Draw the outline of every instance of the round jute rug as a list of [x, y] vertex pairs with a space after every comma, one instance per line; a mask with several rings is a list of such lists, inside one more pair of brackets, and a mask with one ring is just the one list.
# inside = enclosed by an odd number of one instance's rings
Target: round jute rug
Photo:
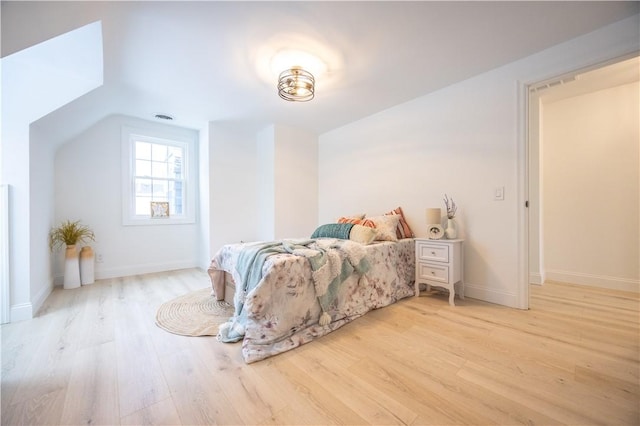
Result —
[[206, 336], [217, 335], [219, 326], [233, 316], [234, 311], [233, 306], [224, 301], [218, 301], [211, 294], [211, 287], [197, 290], [176, 298], [161, 305], [158, 309], [156, 316], [156, 324], [161, 328], [171, 333], [188, 336]]

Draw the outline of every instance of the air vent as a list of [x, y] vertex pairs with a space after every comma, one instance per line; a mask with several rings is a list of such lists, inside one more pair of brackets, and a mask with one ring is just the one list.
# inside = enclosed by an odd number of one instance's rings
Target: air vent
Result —
[[175, 119], [171, 116], [166, 114], [156, 114], [153, 116], [157, 119], [164, 120], [171, 120]]
[[570, 76], [565, 78], [544, 83], [541, 84], [535, 87], [530, 87], [530, 92], [536, 92], [540, 91], [557, 86], [563, 85], [571, 82], [576, 80], [578, 76]]

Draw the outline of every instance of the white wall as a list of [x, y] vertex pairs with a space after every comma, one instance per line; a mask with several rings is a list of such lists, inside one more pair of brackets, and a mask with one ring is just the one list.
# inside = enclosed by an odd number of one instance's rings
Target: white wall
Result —
[[303, 130], [280, 125], [275, 127], [275, 136], [274, 179], [275, 183], [274, 204], [275, 208], [274, 221], [274, 237], [278, 239], [295, 237], [304, 238], [309, 238], [318, 225], [318, 138], [313, 134]]
[[[38, 135], [34, 128], [34, 135], [30, 134], [30, 126], [43, 116], [101, 85], [103, 80], [102, 45], [102, 29], [99, 21], [2, 58], [2, 128], [0, 168], [0, 183], [11, 185], [9, 221], [9, 272], [11, 307], [11, 321], [30, 319], [51, 290], [51, 273], [46, 243], [53, 210], [51, 203], [52, 153], [45, 135]], [[44, 240], [45, 247], [40, 246]]]
[[[17, 321], [32, 318], [34, 310], [30, 297], [31, 292], [30, 219], [30, 197], [29, 174], [30, 163], [29, 154], [29, 122], [8, 118], [5, 112], [8, 108], [3, 108], [2, 125], [2, 164], [0, 170], [2, 174], [2, 183], [10, 185], [9, 198], [9, 253], [8, 260], [9, 274], [10, 320]], [[7, 105], [3, 96], [3, 105]], [[47, 267], [49, 262], [44, 262]]]
[[[388, 110], [321, 136], [320, 141], [320, 221], [328, 222], [339, 216], [362, 211], [374, 217], [401, 205], [416, 236], [426, 237], [425, 208], [445, 206], [442, 200], [445, 193], [454, 199], [458, 207], [456, 220], [459, 238], [465, 238], [465, 283], [467, 295], [510, 305], [515, 305], [514, 279], [518, 270], [515, 256], [517, 216], [516, 203], [516, 123], [505, 119], [513, 116], [516, 109], [514, 84], [502, 84], [504, 76], [497, 72], [484, 75]], [[493, 201], [493, 189], [505, 186], [505, 201]]]
[[[600, 30], [374, 115], [320, 136], [319, 161], [319, 220], [329, 221], [340, 215], [360, 211], [375, 215], [401, 205], [418, 236], [425, 236], [424, 211], [427, 207], [444, 206], [441, 200], [444, 193], [454, 198], [459, 207], [457, 219], [460, 237], [465, 239], [465, 286], [467, 296], [511, 306], [526, 307], [527, 264], [526, 225], [524, 203], [526, 199], [526, 104], [525, 85], [598, 63], [639, 49], [638, 15]], [[505, 187], [505, 201], [493, 201], [493, 189], [499, 186]]]
[[211, 198], [210, 218], [212, 255], [224, 244], [251, 241], [310, 236], [317, 225], [318, 176], [317, 172], [318, 156], [317, 150], [318, 142], [317, 136], [304, 130], [273, 124], [257, 131], [237, 123], [217, 122], [210, 124], [210, 176]]
[[209, 260], [224, 244], [255, 240], [257, 236], [259, 214], [258, 209], [258, 194], [256, 164], [257, 166], [255, 132], [247, 129], [239, 123], [219, 122], [212, 122], [209, 126], [209, 165], [210, 169], [209, 184], [211, 189], [209, 219], [211, 236]]
[[34, 313], [43, 304], [50, 292], [53, 284], [51, 259], [48, 240], [48, 236], [51, 225], [54, 221], [54, 165], [55, 151], [53, 146], [47, 142], [46, 133], [41, 131], [36, 125], [32, 125], [30, 131], [29, 158], [32, 165], [29, 169], [30, 179], [30, 212], [29, 218], [30, 224], [30, 257], [36, 261], [31, 270], [30, 299], [34, 307]]
[[210, 160], [209, 155], [210, 151], [209, 142], [209, 124], [205, 125], [199, 130], [198, 153], [198, 187], [199, 191], [198, 216], [200, 225], [199, 240], [199, 264], [200, 268], [205, 270], [208, 268], [211, 258], [211, 226], [209, 216], [211, 202], [210, 173]]
[[258, 132], [256, 141], [257, 159], [257, 180], [256, 184], [258, 189], [258, 208], [260, 212], [258, 219], [258, 240], [267, 241], [275, 240], [276, 209], [275, 198], [276, 191], [275, 172], [275, 151], [276, 147], [275, 130], [275, 125], [270, 125]]
[[543, 108], [544, 184], [544, 246], [546, 275], [548, 279], [635, 291], [639, 291], [640, 259], [640, 190], [639, 183], [640, 113], [639, 84], [633, 83], [545, 104]]
[[543, 164], [543, 147], [540, 142], [542, 135], [542, 124], [543, 118], [540, 113], [542, 106], [538, 92], [532, 92], [529, 97], [528, 129], [529, 153], [528, 171], [529, 177], [529, 228], [528, 232], [529, 238], [529, 283], [540, 285], [545, 281], [544, 264], [544, 253], [542, 249], [543, 239], [542, 229], [544, 225], [542, 213], [544, 206], [544, 199], [541, 192], [541, 188], [544, 180], [541, 171]]
[[[147, 131], [151, 136], [168, 137], [178, 134], [198, 140], [197, 131], [124, 116], [108, 116], [58, 149], [55, 159], [55, 213], [56, 223], [66, 220], [80, 220], [94, 230], [97, 242], [90, 244], [96, 253], [102, 255], [104, 262], [95, 264], [96, 279], [199, 266], [199, 224], [122, 226], [121, 141], [121, 128], [127, 126]], [[61, 257], [55, 261], [56, 278], [62, 276], [62, 262]]]
[[[212, 255], [223, 245], [236, 242], [310, 235], [317, 225], [317, 138], [308, 132], [281, 126], [272, 126], [260, 132], [235, 123], [211, 122], [200, 137], [199, 155], [206, 157], [199, 160], [200, 197], [199, 214], [203, 219], [203, 225], [121, 226], [121, 182], [120, 128], [124, 126], [149, 129], [156, 135], [178, 131], [174, 127], [123, 116], [109, 116], [60, 148], [55, 156], [55, 222], [67, 219], [80, 220], [93, 228], [96, 234], [96, 242], [91, 244], [98, 255], [102, 254], [105, 263], [96, 263], [96, 278], [102, 278], [196, 266], [207, 268]], [[54, 258], [56, 277], [62, 274], [62, 251]], [[263, 223], [266, 216], [272, 219], [268, 227]]]

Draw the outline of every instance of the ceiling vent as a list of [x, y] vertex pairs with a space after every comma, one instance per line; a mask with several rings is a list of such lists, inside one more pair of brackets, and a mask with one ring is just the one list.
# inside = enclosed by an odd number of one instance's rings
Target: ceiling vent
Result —
[[530, 92], [536, 92], [548, 89], [554, 87], [566, 84], [576, 80], [578, 76], [571, 76], [562, 79], [546, 82], [534, 87], [530, 87]]
[[157, 119], [170, 121], [174, 119], [173, 117], [167, 114], [162, 114], [159, 113], [154, 115], [154, 117]]

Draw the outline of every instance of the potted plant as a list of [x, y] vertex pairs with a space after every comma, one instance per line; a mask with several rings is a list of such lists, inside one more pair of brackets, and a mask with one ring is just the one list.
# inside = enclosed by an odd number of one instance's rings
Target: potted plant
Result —
[[68, 220], [63, 222], [58, 226], [51, 229], [49, 236], [49, 244], [52, 251], [57, 247], [64, 245], [66, 246], [64, 276], [64, 289], [78, 288], [81, 284], [78, 252], [76, 248], [76, 244], [88, 241], [88, 240], [95, 241], [95, 236], [93, 231], [88, 226], [80, 224], [80, 221], [72, 221]]

